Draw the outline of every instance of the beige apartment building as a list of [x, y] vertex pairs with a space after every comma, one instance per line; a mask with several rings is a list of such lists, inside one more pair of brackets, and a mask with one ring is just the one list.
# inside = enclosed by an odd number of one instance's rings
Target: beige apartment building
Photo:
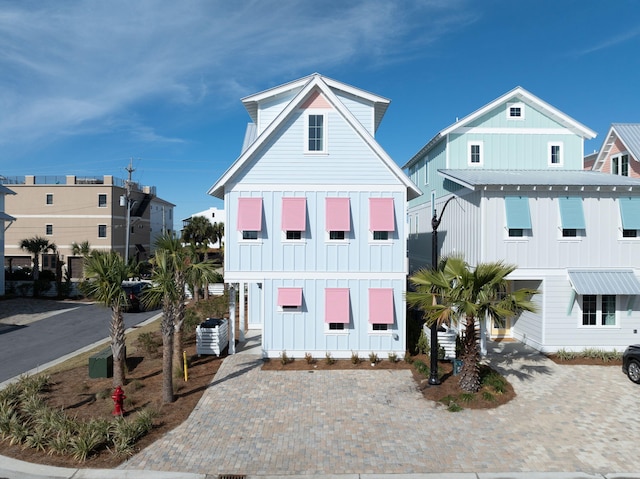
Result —
[[5, 269], [31, 265], [32, 261], [29, 253], [19, 247], [19, 241], [37, 236], [45, 238], [57, 246], [57, 255], [44, 254], [40, 262], [42, 269], [56, 269], [56, 256], [73, 277], [81, 277], [82, 257], [72, 255], [72, 244], [88, 241], [92, 250], [117, 251], [125, 257], [146, 260], [152, 252], [153, 239], [164, 232], [173, 232], [173, 204], [156, 197], [155, 187], [144, 186], [108, 175], [100, 177], [56, 176], [28, 176], [7, 178], [3, 182], [16, 194], [7, 196], [5, 200], [5, 212], [16, 219], [5, 232]]

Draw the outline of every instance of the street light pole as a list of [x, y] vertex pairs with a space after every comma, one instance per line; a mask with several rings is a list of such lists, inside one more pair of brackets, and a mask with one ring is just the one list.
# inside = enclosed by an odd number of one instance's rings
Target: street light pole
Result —
[[132, 158], [129, 165], [126, 169], [128, 173], [128, 179], [126, 182], [126, 223], [125, 246], [125, 253], [124, 258], [125, 264], [128, 264], [129, 257], [130, 237], [131, 210], [132, 206], [131, 201], [131, 176], [133, 171], [136, 171], [132, 166]]
[[[438, 326], [436, 322], [434, 321], [430, 328], [430, 376], [428, 382], [431, 385], [437, 385], [441, 384], [438, 375], [438, 353], [439, 349], [438, 344], [437, 330]], [[438, 268], [438, 235], [437, 230], [441, 221], [444, 212], [447, 205], [454, 197], [452, 196], [444, 204], [439, 218], [434, 203], [433, 208], [434, 213], [431, 221], [432, 229], [432, 270], [435, 272]], [[434, 197], [432, 201], [436, 201]]]

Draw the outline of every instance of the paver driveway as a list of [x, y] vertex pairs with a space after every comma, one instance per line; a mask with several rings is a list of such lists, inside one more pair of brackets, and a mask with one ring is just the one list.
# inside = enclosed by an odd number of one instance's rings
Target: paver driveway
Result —
[[148, 469], [216, 474], [314, 474], [381, 473], [576, 471], [588, 473], [630, 472], [640, 470], [640, 456], [637, 451], [640, 435], [637, 398], [640, 388], [622, 375], [619, 367], [559, 366], [519, 344], [492, 343], [489, 356], [493, 364], [507, 374], [518, 395], [512, 402], [497, 409], [449, 413], [444, 408], [422, 398], [409, 371], [261, 371], [259, 355], [255, 349], [227, 358], [190, 418], [182, 425], [122, 465], [122, 469]]

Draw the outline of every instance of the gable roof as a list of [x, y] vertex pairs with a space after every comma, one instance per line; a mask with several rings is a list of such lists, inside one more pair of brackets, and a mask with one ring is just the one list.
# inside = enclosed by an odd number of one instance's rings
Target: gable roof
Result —
[[617, 175], [611, 175], [589, 170], [557, 170], [550, 174], [549, 170], [500, 170], [478, 169], [439, 169], [438, 173], [444, 177], [469, 189], [476, 190], [486, 186], [572, 186], [605, 187], [633, 189], [640, 189], [640, 179], [636, 179]]
[[602, 167], [617, 137], [621, 142], [625, 148], [636, 161], [640, 161], [640, 124], [622, 123], [613, 123], [608, 131], [593, 167], [594, 171], [602, 168]]
[[316, 91], [320, 91], [331, 105], [375, 153], [407, 189], [408, 198], [412, 199], [421, 195], [421, 191], [415, 186], [402, 170], [382, 148], [368, 131], [343, 104], [333, 91], [333, 88], [367, 99], [388, 105], [389, 100], [321, 76], [317, 73], [301, 79], [242, 99], [252, 106], [255, 102], [256, 113], [258, 101], [288, 92], [296, 88], [300, 88], [293, 98], [277, 116], [243, 152], [209, 190], [208, 194], [220, 198], [224, 198], [224, 187], [249, 161], [257, 151], [285, 125], [288, 118]]
[[478, 118], [501, 105], [514, 100], [524, 103], [537, 109], [543, 112], [548, 116], [564, 126], [572, 132], [577, 135], [590, 140], [596, 136], [595, 132], [565, 114], [551, 105], [519, 86], [508, 92], [439, 132], [404, 165], [403, 169], [411, 166], [416, 162], [421, 159], [424, 154], [443, 138], [459, 129], [467, 126]]
[[258, 120], [257, 114], [259, 102], [269, 98], [274, 98], [304, 88], [307, 83], [315, 77], [321, 77], [326, 84], [333, 89], [341, 91], [347, 94], [361, 98], [374, 103], [374, 131], [376, 131], [390, 103], [389, 99], [332, 79], [327, 77], [322, 76], [318, 73], [313, 74], [263, 91], [243, 98], [241, 99], [253, 122], [257, 124]]

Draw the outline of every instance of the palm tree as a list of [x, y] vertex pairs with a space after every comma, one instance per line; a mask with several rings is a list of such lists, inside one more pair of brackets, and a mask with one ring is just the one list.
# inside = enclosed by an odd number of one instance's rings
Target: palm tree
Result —
[[144, 305], [150, 307], [161, 303], [163, 314], [161, 325], [161, 330], [163, 349], [163, 366], [162, 399], [165, 404], [174, 402], [173, 381], [173, 355], [174, 333], [174, 321], [176, 304], [184, 300], [184, 294], [181, 296], [174, 280], [174, 272], [171, 264], [172, 258], [170, 252], [165, 249], [157, 249], [155, 256], [152, 260], [152, 282], [153, 286], [146, 291], [142, 299]]
[[122, 282], [129, 278], [129, 268], [122, 257], [116, 252], [105, 252], [95, 251], [84, 259], [84, 274], [87, 281], [83, 285], [83, 291], [90, 297], [110, 308], [112, 312], [110, 331], [114, 370], [113, 381], [114, 386], [124, 385], [125, 376], [125, 333], [123, 313], [128, 301], [126, 294], [122, 287]]
[[193, 244], [199, 251], [202, 255], [206, 251], [210, 242], [215, 240], [215, 233], [214, 226], [206, 217], [200, 216], [193, 216], [181, 234], [184, 242]]
[[40, 255], [49, 251], [56, 252], [57, 247], [54, 243], [50, 243], [47, 239], [39, 236], [34, 236], [36, 237], [20, 240], [19, 247], [24, 250], [27, 251], [33, 255], [33, 266], [32, 277], [35, 282], [39, 277], [39, 261]]
[[72, 255], [76, 256], [80, 256], [87, 257], [91, 252], [91, 247], [89, 241], [86, 240], [81, 243], [72, 242], [71, 246], [72, 248]]
[[223, 222], [217, 222], [213, 224], [214, 230], [214, 243], [218, 243], [220, 249], [223, 249], [224, 232], [225, 232], [224, 226], [225, 226]]
[[406, 293], [407, 304], [423, 311], [427, 325], [452, 325], [459, 321], [464, 323], [462, 366], [459, 383], [462, 389], [469, 392], [477, 392], [480, 388], [480, 372], [479, 368], [480, 356], [476, 331], [476, 321], [481, 321], [487, 317], [498, 320], [516, 315], [523, 311], [535, 312], [536, 308], [530, 298], [539, 291], [524, 288], [514, 292], [509, 292], [507, 276], [516, 269], [516, 265], [508, 265], [501, 262], [480, 263], [473, 269], [460, 257], [450, 257], [443, 261], [437, 270], [420, 270], [409, 278], [413, 290]]
[[174, 330], [173, 349], [173, 366], [182, 365], [182, 339], [186, 302], [185, 289], [188, 281], [199, 283], [218, 280], [220, 276], [216, 271], [214, 263], [208, 261], [197, 262], [189, 252], [188, 248], [184, 247], [179, 239], [169, 235], [162, 235], [156, 242], [156, 255], [161, 252], [166, 255], [166, 269], [172, 272], [174, 293], [172, 292], [174, 304], [172, 309]]

